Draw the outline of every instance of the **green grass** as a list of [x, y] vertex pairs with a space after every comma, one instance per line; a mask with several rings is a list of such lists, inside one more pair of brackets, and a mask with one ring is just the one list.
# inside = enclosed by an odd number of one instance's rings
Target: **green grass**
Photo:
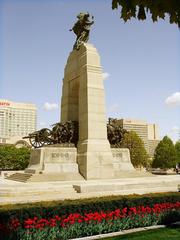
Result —
[[154, 240], [158, 239], [163, 240], [180, 240], [180, 228], [163, 228], [161, 229], [151, 230], [135, 233], [125, 235], [121, 236], [119, 236], [108, 238], [104, 238], [104, 240], [139, 240], [150, 240], [154, 239]]

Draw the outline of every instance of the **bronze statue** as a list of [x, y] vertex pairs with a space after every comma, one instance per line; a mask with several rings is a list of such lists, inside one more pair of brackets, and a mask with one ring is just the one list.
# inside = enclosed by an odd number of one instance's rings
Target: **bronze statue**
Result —
[[109, 121], [107, 125], [107, 136], [111, 146], [112, 147], [116, 148], [121, 147], [121, 141], [125, 133], [127, 133], [127, 130], [124, 129], [118, 124], [118, 120], [117, 119], [109, 118]]
[[[86, 13], [81, 13], [77, 16], [78, 20], [77, 21], [74, 25], [72, 29], [69, 30], [72, 31], [77, 35], [76, 41], [73, 47], [73, 49], [79, 50], [83, 42], [87, 42], [89, 38], [90, 27], [94, 22], [95, 21], [90, 21], [89, 18], [90, 16], [88, 12]], [[93, 19], [94, 19], [93, 15], [92, 18]]]
[[52, 131], [52, 138], [55, 144], [56, 143], [73, 143], [76, 147], [78, 140], [78, 122], [76, 121], [68, 121], [63, 123], [59, 122], [58, 123], [51, 125], [53, 126]]
[[23, 139], [28, 138], [30, 142], [33, 147], [38, 148], [48, 145], [56, 144], [58, 143], [62, 144], [66, 143], [68, 144], [72, 143], [76, 146], [77, 146], [78, 140], [78, 122], [74, 121], [68, 121], [63, 123], [59, 122], [57, 123], [52, 125], [52, 130], [45, 128], [42, 129], [29, 134], [28, 136], [23, 137]]
[[[55, 124], [52, 125], [52, 130], [45, 128], [42, 129], [38, 131], [31, 133], [27, 136], [22, 138], [29, 138], [30, 142], [33, 147], [38, 148], [48, 145], [57, 144], [57, 143], [62, 144], [74, 144], [76, 148], [78, 146], [77, 145], [79, 137], [78, 132], [79, 132], [78, 123], [77, 121], [69, 121], [65, 122], [59, 122]], [[123, 135], [128, 131], [119, 126], [118, 121], [119, 120], [115, 119], [110, 118], [108, 123], [107, 126], [107, 137], [110, 143], [111, 147], [121, 147], [121, 142]]]

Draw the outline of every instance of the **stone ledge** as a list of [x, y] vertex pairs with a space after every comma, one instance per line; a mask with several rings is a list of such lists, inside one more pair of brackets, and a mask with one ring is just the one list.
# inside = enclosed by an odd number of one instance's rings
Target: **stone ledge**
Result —
[[[135, 194], [144, 194], [158, 192], [178, 192], [179, 176], [155, 176], [151, 177], [144, 177], [128, 178], [116, 179], [94, 180], [85, 181], [84, 179], [78, 180], [79, 179], [69, 181], [33, 182], [22, 183], [4, 179], [0, 179], [0, 205], [32, 202], [49, 201], [55, 200], [76, 199], [81, 199], [98, 197], [107, 196], [113, 196]], [[78, 189], [73, 188], [76, 186], [81, 186], [87, 191], [78, 193]], [[33, 192], [38, 193], [39, 190], [42, 194], [34, 194], [37, 196], [33, 196]], [[26, 192], [32, 196], [27, 198]], [[88, 191], [89, 187], [94, 191]], [[109, 187], [114, 185], [114, 189]], [[17, 189], [19, 194], [17, 197]], [[43, 177], [43, 174], [38, 175]], [[63, 189], [66, 191], [59, 191]], [[105, 189], [102, 188], [104, 185]], [[8, 194], [11, 193], [11, 196]], [[53, 192], [52, 190], [56, 190]]]
[[104, 234], [96, 235], [87, 237], [72, 239], [69, 240], [88, 240], [88, 239], [90, 240], [99, 239], [111, 237], [115, 237], [116, 236], [129, 234], [139, 232], [150, 230], [162, 228], [164, 228], [167, 226], [163, 225], [154, 225], [156, 226], [143, 227], [131, 229], [119, 231], [120, 232], [115, 232]]

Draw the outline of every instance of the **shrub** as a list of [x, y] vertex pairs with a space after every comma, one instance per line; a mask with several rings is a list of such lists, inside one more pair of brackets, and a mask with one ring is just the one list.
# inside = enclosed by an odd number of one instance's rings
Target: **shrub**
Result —
[[129, 148], [130, 153], [131, 161], [134, 167], [146, 167], [148, 164], [148, 157], [149, 157], [146, 151], [144, 144], [142, 140], [137, 134], [136, 132], [132, 131], [129, 132], [124, 134], [124, 135], [121, 142], [122, 147]]
[[[180, 193], [167, 193], [165, 194], [133, 195], [127, 196], [108, 197], [82, 200], [64, 201], [23, 205], [9, 206], [0, 207], [0, 228], [2, 233], [0, 239], [19, 239], [23, 240], [28, 239], [45, 239], [49, 240], [62, 239], [67, 239], [104, 233], [118, 231], [124, 229], [154, 225], [159, 224], [163, 224], [167, 218], [162, 217], [166, 215], [168, 216], [180, 214]], [[170, 216], [168, 219], [173, 219]]]
[[152, 165], [152, 167], [166, 169], [175, 167], [176, 163], [177, 156], [176, 155], [176, 151], [173, 143], [171, 139], [166, 136], [159, 142], [159, 143], [156, 148], [155, 151], [154, 157]]
[[162, 223], [166, 225], [171, 225], [171, 224], [179, 221], [180, 219], [180, 211], [176, 211], [175, 209], [172, 209], [166, 212], [161, 216], [161, 221], [160, 219], [161, 223]]
[[28, 165], [30, 157], [30, 154], [31, 150], [27, 148], [19, 148], [19, 149], [14, 146], [0, 146], [0, 169], [3, 170], [21, 170], [25, 169]]
[[176, 142], [175, 146], [177, 161], [176, 159], [177, 163], [179, 163], [180, 165], [180, 140]]

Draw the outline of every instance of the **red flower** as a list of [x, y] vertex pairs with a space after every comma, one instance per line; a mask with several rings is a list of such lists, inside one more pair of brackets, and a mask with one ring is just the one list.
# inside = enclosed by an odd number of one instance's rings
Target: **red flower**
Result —
[[[68, 214], [70, 215], [59, 217], [61, 216], [55, 215], [53, 218], [47, 219], [44, 218], [40, 219], [36, 216], [33, 218], [29, 218], [24, 221], [24, 228], [27, 229], [34, 228], [38, 229], [42, 229], [48, 226], [49, 227], [53, 227], [57, 226], [57, 224], [62, 227], [67, 227], [76, 223], [80, 223], [78, 224], [84, 223], [88, 224], [92, 222], [93, 223], [95, 224], [99, 222], [106, 221], [112, 223], [111, 219], [112, 220], [122, 219], [127, 217], [128, 216], [133, 220], [135, 215], [139, 215], [142, 219], [143, 218], [148, 215], [153, 214], [154, 214], [158, 217], [160, 213], [161, 213], [170, 209], [179, 209], [180, 207], [180, 202], [172, 203], [167, 202], [167, 203], [154, 204], [154, 206], [152, 207], [146, 206], [142, 206], [130, 207], [129, 209], [126, 207], [121, 210], [119, 209], [115, 209], [114, 211], [106, 212], [103, 211], [99, 212], [89, 213], [85, 213], [82, 215], [78, 213]], [[20, 223], [18, 219], [14, 219], [11, 221], [11, 225], [14, 229], [20, 226]], [[2, 228], [1, 224], [0, 228]]]
[[131, 212], [132, 210], [132, 214], [136, 214], [137, 212], [136, 207], [131, 207], [130, 210]]
[[59, 221], [62, 219], [57, 215], [56, 214], [55, 218], [58, 222]]
[[21, 225], [18, 219], [17, 218], [13, 218], [15, 219], [12, 219], [10, 223], [10, 227], [11, 229], [15, 230]]
[[25, 219], [25, 224], [31, 225], [35, 223], [35, 221], [31, 219], [27, 219], [26, 221]]

